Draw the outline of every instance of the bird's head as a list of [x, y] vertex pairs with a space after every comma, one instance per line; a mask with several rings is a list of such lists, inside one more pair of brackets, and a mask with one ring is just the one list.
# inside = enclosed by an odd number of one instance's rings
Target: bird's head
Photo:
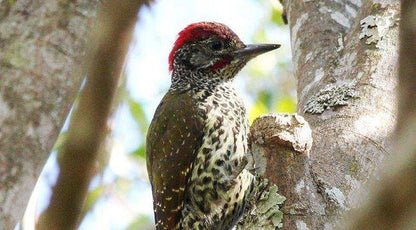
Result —
[[169, 56], [169, 70], [173, 72], [173, 76], [178, 75], [188, 76], [191, 73], [202, 73], [196, 75], [204, 77], [219, 76], [225, 80], [233, 78], [249, 60], [261, 54], [277, 48], [281, 46], [277, 44], [265, 44], [245, 45], [231, 29], [223, 24], [212, 22], [202, 22], [189, 25], [179, 33], [179, 35]]

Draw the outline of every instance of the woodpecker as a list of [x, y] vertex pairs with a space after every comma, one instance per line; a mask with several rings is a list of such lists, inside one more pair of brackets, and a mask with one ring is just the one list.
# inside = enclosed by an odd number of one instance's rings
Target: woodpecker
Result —
[[249, 127], [243, 102], [232, 85], [233, 79], [249, 60], [258, 55], [279, 48], [279, 44], [265, 44], [245, 45], [233, 31], [223, 24], [212, 22], [199, 22], [188, 26], [180, 32], [169, 56], [169, 68], [171, 75], [171, 86], [157, 108], [147, 134], [146, 142], [147, 168], [152, 188], [156, 227], [158, 229], [231, 229], [237, 222], [241, 216], [254, 185], [254, 177], [245, 167], [247, 163], [247, 136]]

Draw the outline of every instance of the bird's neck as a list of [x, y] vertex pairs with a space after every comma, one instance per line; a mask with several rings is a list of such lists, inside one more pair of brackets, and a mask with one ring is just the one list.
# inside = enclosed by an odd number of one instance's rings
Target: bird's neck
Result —
[[184, 91], [188, 91], [194, 94], [200, 94], [202, 91], [211, 92], [215, 91], [216, 88], [221, 85], [229, 85], [232, 81], [232, 77], [228, 78], [224, 77], [221, 72], [211, 72], [207, 73], [203, 71], [195, 71], [177, 70], [173, 70], [172, 75], [171, 90]]

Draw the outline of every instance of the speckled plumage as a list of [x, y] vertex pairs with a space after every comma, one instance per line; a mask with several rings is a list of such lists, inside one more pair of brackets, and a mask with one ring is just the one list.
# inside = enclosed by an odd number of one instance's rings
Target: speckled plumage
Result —
[[155, 216], [157, 229], [231, 229], [240, 218], [253, 185], [254, 177], [245, 168], [246, 162], [248, 124], [244, 105], [231, 84], [234, 77], [250, 58], [274, 48], [264, 49], [260, 52], [241, 55], [237, 51], [247, 48], [226, 25], [215, 23], [197, 23], [189, 26], [181, 32], [170, 56], [170, 67], [172, 71], [172, 85], [158, 107], [148, 131], [146, 148], [147, 154], [147, 165], [153, 193]]

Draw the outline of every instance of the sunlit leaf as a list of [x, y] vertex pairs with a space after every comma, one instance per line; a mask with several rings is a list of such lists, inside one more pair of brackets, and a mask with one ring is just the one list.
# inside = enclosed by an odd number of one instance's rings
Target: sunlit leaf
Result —
[[294, 98], [288, 97], [282, 97], [284, 98], [280, 98], [277, 102], [277, 104], [276, 108], [277, 112], [283, 112], [292, 113], [296, 112], [296, 100], [295, 102]]
[[146, 135], [147, 129], [149, 125], [148, 121], [145, 114], [141, 104], [137, 102], [130, 98], [128, 100], [130, 110], [132, 114], [132, 115], [139, 126], [141, 134], [144, 136]]
[[135, 156], [140, 157], [145, 159], [146, 157], [145, 145], [143, 143], [139, 148], [134, 151], [133, 151], [132, 155]]
[[140, 230], [154, 229], [154, 227], [150, 219], [147, 217], [143, 215], [141, 215], [137, 218], [131, 223], [129, 225], [126, 229], [127, 230], [133, 230], [142, 229]]
[[268, 113], [268, 109], [266, 105], [261, 101], [257, 101], [250, 110], [248, 114], [249, 122], [251, 125], [254, 120], [255, 119], [261, 115]]
[[263, 103], [268, 109], [269, 110], [272, 100], [272, 92], [266, 90], [262, 90], [264, 91], [259, 92], [257, 97], [257, 101], [259, 101]]
[[282, 11], [278, 10], [280, 9], [272, 8], [272, 11], [270, 20], [277, 25], [284, 25], [284, 22], [282, 16]]

